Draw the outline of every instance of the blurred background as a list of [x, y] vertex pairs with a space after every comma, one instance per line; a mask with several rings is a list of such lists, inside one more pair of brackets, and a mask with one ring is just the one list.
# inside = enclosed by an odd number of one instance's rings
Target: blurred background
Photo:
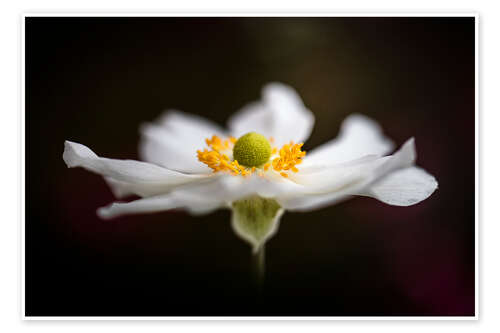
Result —
[[[474, 148], [474, 18], [60, 18], [26, 18], [26, 191], [25, 250], [26, 316], [105, 316], [262, 315], [393, 316], [474, 315]], [[81, 169], [67, 169], [62, 157], [64, 139], [85, 144], [102, 157], [137, 159], [138, 127], [141, 122], [154, 120], [164, 109], [174, 108], [209, 118], [223, 125], [232, 113], [260, 96], [260, 88], [271, 80], [293, 85], [317, 119], [313, 133], [304, 147], [307, 151], [336, 136], [342, 119], [355, 111], [376, 119], [398, 146], [413, 135], [416, 139], [419, 164], [438, 179], [439, 189], [428, 199], [413, 207], [393, 207], [369, 198], [358, 198], [327, 208], [307, 213], [284, 213], [279, 232], [266, 244], [267, 272], [263, 296], [258, 298], [252, 284], [250, 247], [234, 234], [230, 226], [230, 211], [222, 210], [199, 218], [180, 211], [124, 217], [109, 221], [99, 220], [94, 211], [115, 199], [101, 177]]]

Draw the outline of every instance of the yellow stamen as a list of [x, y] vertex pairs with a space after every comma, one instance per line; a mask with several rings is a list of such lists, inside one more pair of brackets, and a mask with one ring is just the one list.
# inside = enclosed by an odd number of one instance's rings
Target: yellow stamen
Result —
[[233, 173], [237, 172], [236, 168], [230, 161], [228, 156], [224, 154], [220, 154], [219, 152], [214, 150], [210, 151], [206, 149], [202, 150], [204, 151], [198, 150], [197, 153], [198, 160], [202, 162], [212, 169], [214, 172], [221, 171], [228, 171]]
[[285, 144], [279, 151], [279, 157], [273, 158], [272, 165], [274, 170], [280, 172], [280, 175], [286, 178], [288, 177], [288, 174], [282, 171], [292, 170], [294, 173], [299, 171], [295, 165], [302, 163], [302, 159], [306, 154], [306, 152], [301, 150], [303, 143], [297, 144], [290, 142], [289, 144]]
[[216, 135], [213, 135], [211, 139], [205, 139], [206, 144], [215, 151], [219, 152], [222, 150], [227, 150], [233, 147], [231, 146], [236, 142], [236, 138], [232, 137], [230, 137], [227, 139], [223, 140]]

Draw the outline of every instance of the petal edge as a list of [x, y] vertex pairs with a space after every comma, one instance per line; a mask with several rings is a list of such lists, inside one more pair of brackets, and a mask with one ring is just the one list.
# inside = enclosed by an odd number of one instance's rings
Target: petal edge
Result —
[[438, 184], [435, 178], [423, 169], [418, 167], [409, 167], [409, 168], [398, 170], [388, 175], [370, 187], [365, 195], [376, 199], [390, 205], [401, 206], [410, 206], [418, 203], [426, 199], [438, 188]]

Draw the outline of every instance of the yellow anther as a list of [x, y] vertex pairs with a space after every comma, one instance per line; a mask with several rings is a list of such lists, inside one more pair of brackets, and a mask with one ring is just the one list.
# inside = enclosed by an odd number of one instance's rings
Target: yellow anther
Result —
[[280, 171], [286, 171], [291, 170], [294, 172], [298, 172], [296, 165], [301, 163], [303, 158], [306, 154], [306, 152], [301, 150], [303, 143], [297, 144], [290, 142], [289, 144], [285, 144], [279, 151], [279, 157], [274, 158], [272, 161], [272, 165], [274, 170], [280, 172], [280, 175], [286, 178], [288, 177], [288, 174]]
[[230, 161], [228, 156], [224, 154], [220, 154], [219, 152], [214, 150], [210, 151], [206, 149], [202, 150], [204, 151], [198, 150], [197, 153], [198, 160], [202, 162], [212, 169], [214, 172], [221, 171], [226, 171], [235, 172], [235, 168]]
[[232, 149], [232, 145], [236, 142], [236, 138], [232, 137], [228, 137], [230, 138], [224, 140], [220, 138], [216, 135], [213, 135], [211, 139], [205, 139], [206, 144], [215, 151], [220, 152], [218, 151]]

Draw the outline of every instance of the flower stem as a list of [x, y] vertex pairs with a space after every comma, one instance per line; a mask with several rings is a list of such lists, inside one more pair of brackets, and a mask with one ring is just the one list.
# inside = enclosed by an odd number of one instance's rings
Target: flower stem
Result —
[[253, 254], [252, 263], [253, 261], [253, 269], [255, 285], [257, 290], [258, 290], [259, 294], [262, 292], [264, 282], [265, 272], [265, 246], [263, 243], [259, 248], [256, 253]]

